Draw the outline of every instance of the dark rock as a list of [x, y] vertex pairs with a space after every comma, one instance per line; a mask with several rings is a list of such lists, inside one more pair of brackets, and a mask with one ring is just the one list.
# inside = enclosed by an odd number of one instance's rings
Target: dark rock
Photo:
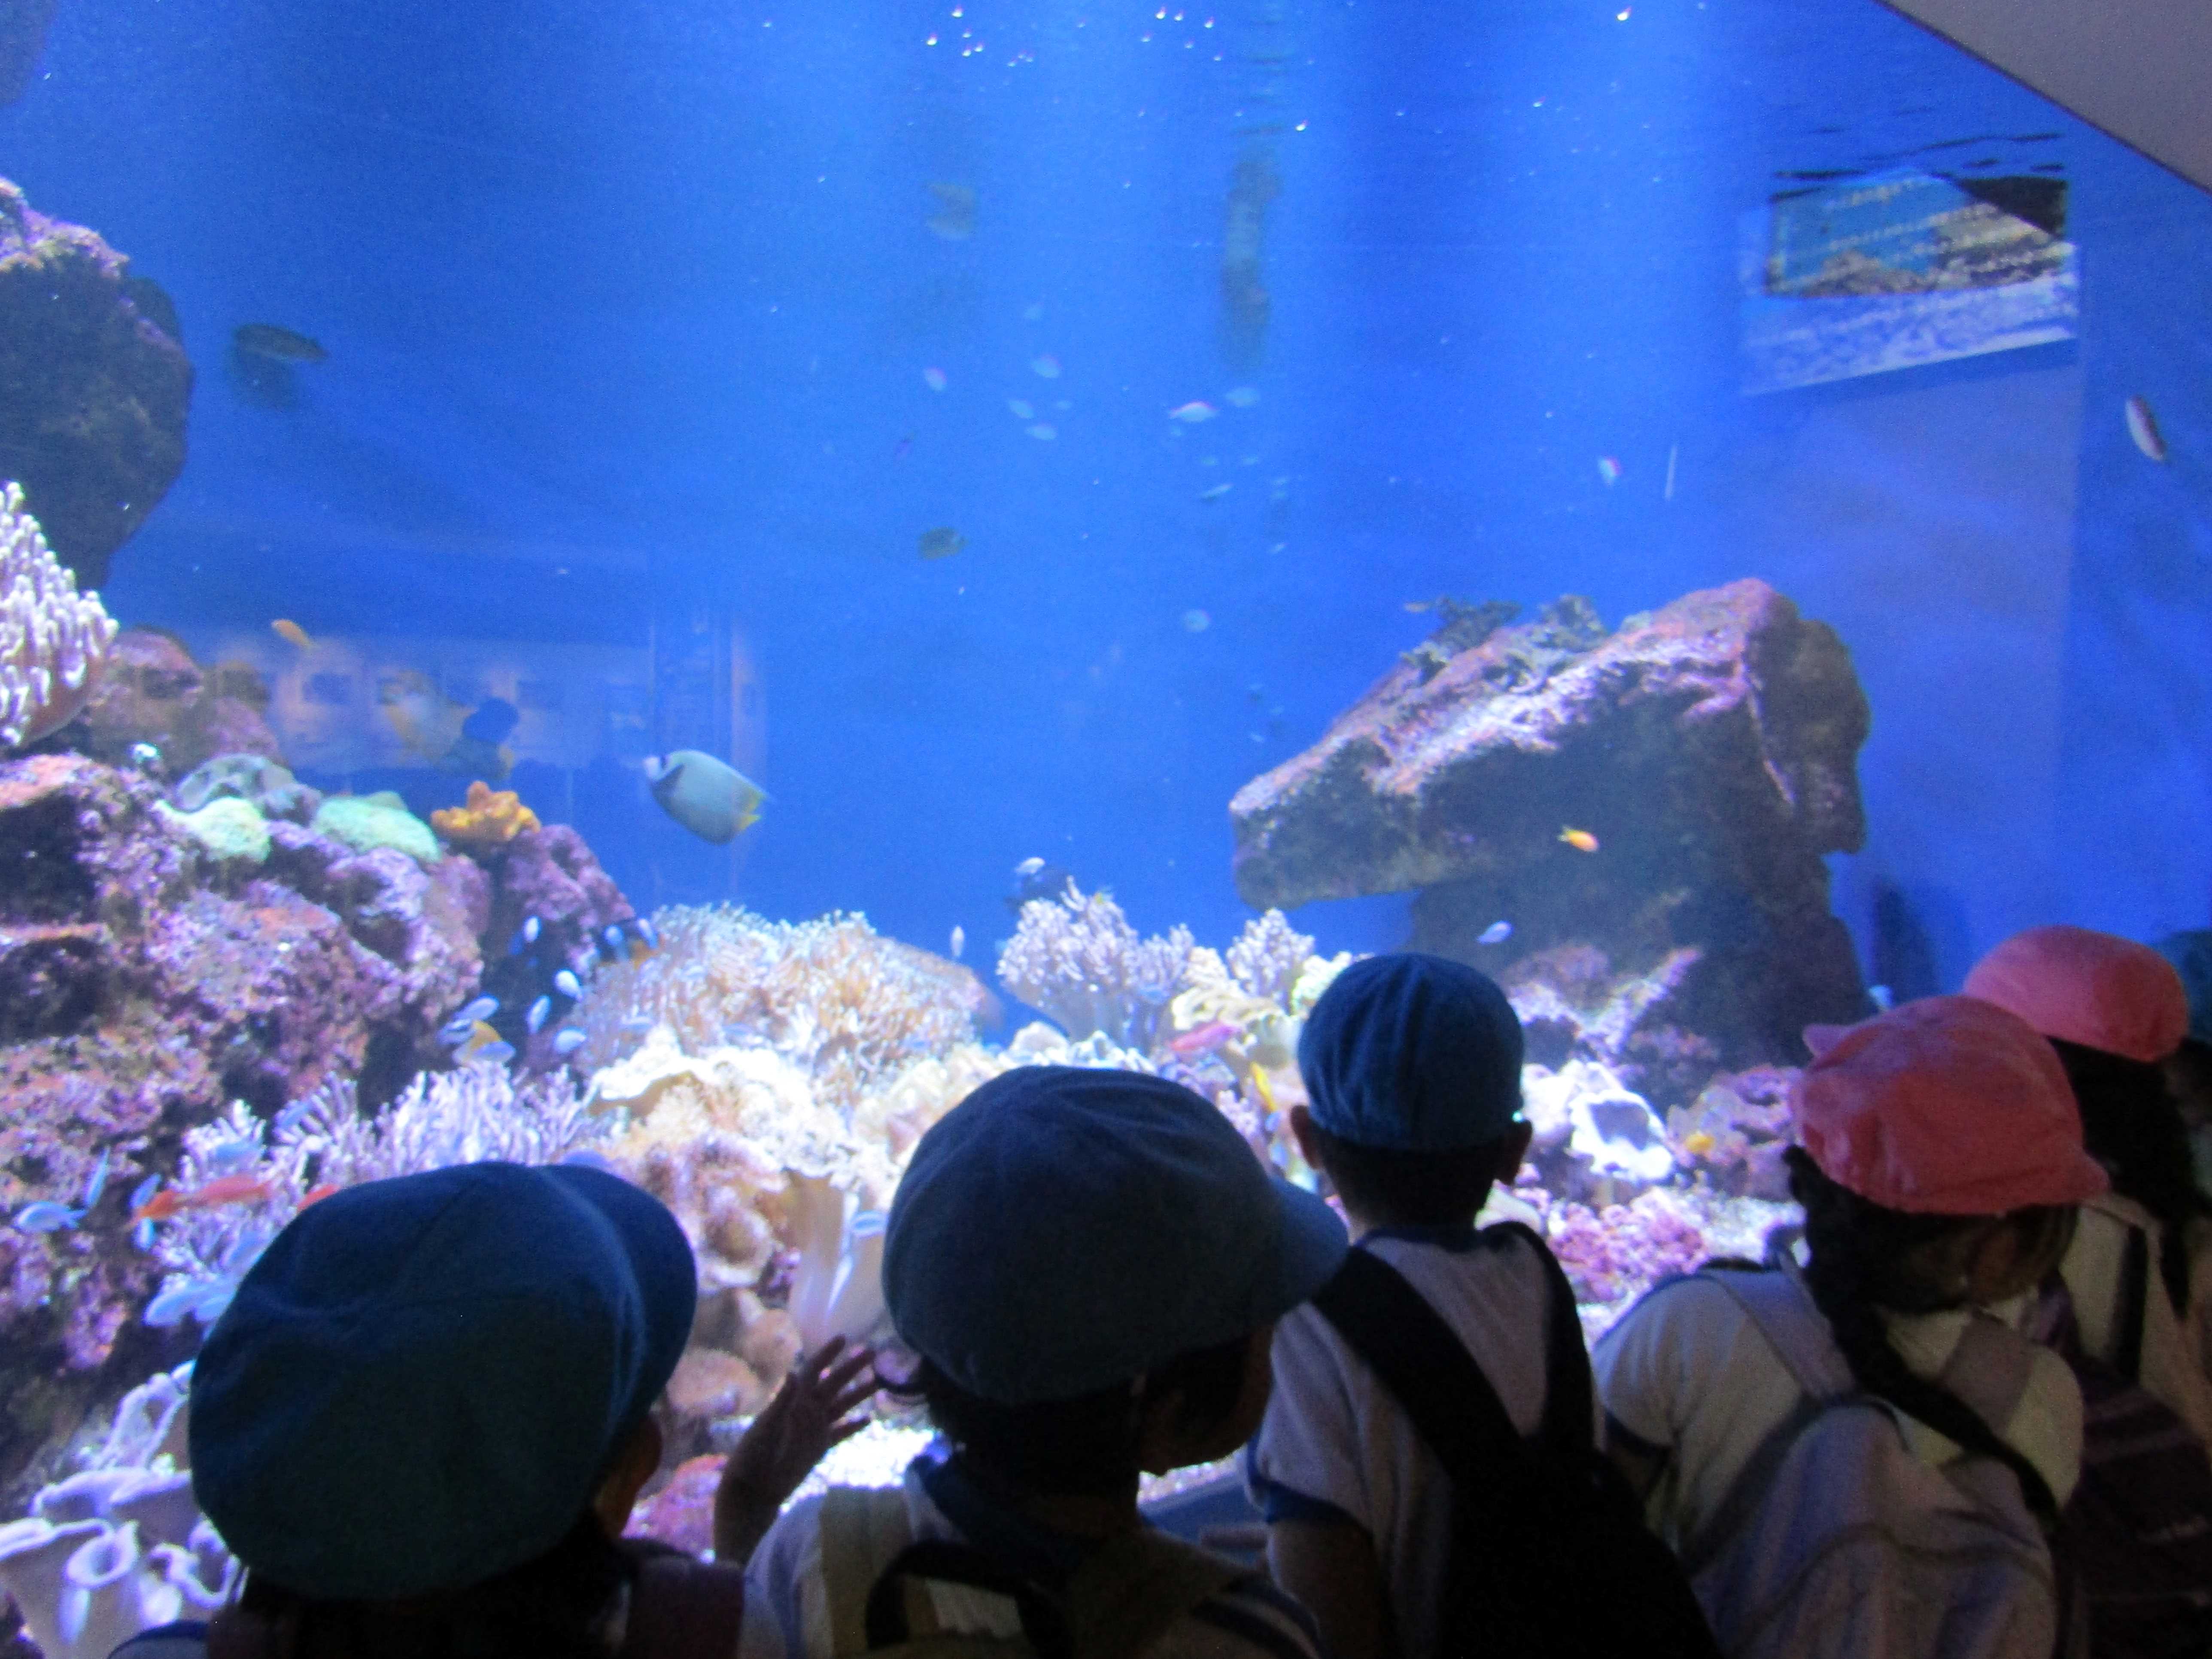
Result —
[[[1477, 963], [1506, 981], [1532, 1025], [1532, 1045], [1601, 1058], [1662, 1102], [1688, 1099], [1716, 1066], [1802, 1060], [1801, 1027], [1869, 1012], [1847, 933], [1829, 912], [1826, 853], [1856, 850], [1864, 836], [1855, 757], [1868, 732], [1869, 708], [1842, 641], [1761, 582], [1748, 580], [1686, 597], [1608, 635], [1583, 600], [1565, 599], [1530, 623], [1498, 629], [1495, 611], [1457, 606], [1437, 636], [1408, 654], [1305, 752], [1246, 786], [1231, 804], [1239, 891], [1255, 908], [1417, 888], [1412, 945]], [[1595, 835], [1595, 854], [1561, 841], [1568, 827]], [[1499, 920], [1515, 927], [1504, 945], [1477, 942]]]
[[182, 468], [192, 371], [179, 342], [141, 311], [125, 286], [128, 261], [90, 229], [47, 217], [30, 208], [18, 187], [0, 179], [0, 478], [18, 482], [58, 560], [75, 572], [81, 589], [104, 586], [110, 558], [163, 497]]

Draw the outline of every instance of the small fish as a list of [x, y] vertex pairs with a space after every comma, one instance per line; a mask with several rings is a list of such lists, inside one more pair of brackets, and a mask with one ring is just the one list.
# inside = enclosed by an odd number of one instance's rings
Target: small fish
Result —
[[499, 1011], [500, 1004], [496, 998], [485, 994], [471, 1001], [456, 1015], [456, 1018], [474, 1021], [489, 1019]]
[[634, 1015], [624, 1018], [621, 1023], [621, 1027], [624, 1031], [635, 1034], [648, 1033], [653, 1027], [655, 1023], [652, 1018], [641, 1015]]
[[153, 744], [142, 741], [132, 744], [128, 752], [128, 757], [133, 766], [142, 770], [151, 769], [161, 762], [161, 750]]
[[1224, 481], [1200, 491], [1197, 498], [1201, 502], [1210, 502], [1220, 500], [1232, 490], [1234, 485]]
[[532, 1036], [538, 1031], [550, 1014], [551, 1004], [550, 997], [542, 995], [531, 1004], [526, 1013], [525, 1021], [526, 1029]]
[[650, 920], [643, 917], [634, 917], [630, 924], [635, 930], [638, 939], [650, 951], [659, 951], [659, 945], [657, 930]]
[[1501, 920], [1493, 923], [1478, 936], [1478, 943], [1486, 945], [1498, 945], [1504, 942], [1512, 937], [1514, 927], [1510, 921]]
[[143, 1315], [145, 1324], [157, 1328], [173, 1327], [181, 1322], [210, 1292], [210, 1286], [204, 1281], [193, 1280], [174, 1285], [158, 1293], [148, 1304]]
[[938, 201], [938, 211], [925, 221], [927, 228], [940, 238], [950, 240], [965, 240], [975, 233], [977, 195], [972, 187], [955, 183], [931, 180], [927, 187]]
[[130, 1236], [135, 1247], [141, 1251], [151, 1251], [156, 1241], [156, 1230], [154, 1223], [149, 1220], [139, 1222], [131, 1227]]
[[2169, 452], [2150, 405], [2141, 396], [2130, 396], [2124, 404], [2124, 419], [2130, 437], [2140, 452], [2153, 462], [2164, 463], [2168, 460]]
[[1869, 998], [1881, 1012], [1886, 1012], [1890, 1011], [1893, 1006], [1893, 994], [1890, 987], [1885, 984], [1876, 984], [1867, 987]]
[[555, 1034], [551, 1041], [552, 1052], [557, 1056], [564, 1058], [573, 1054], [587, 1041], [587, 1034], [581, 1030], [572, 1027], [563, 1029]]
[[1026, 400], [1019, 398], [1009, 398], [1006, 405], [1018, 420], [1027, 422], [1033, 420], [1036, 415], [1035, 407]]
[[1167, 1046], [1175, 1054], [1185, 1057], [1213, 1052], [1240, 1035], [1240, 1028], [1230, 1022], [1215, 1020], [1171, 1038]]
[[166, 1220], [185, 1212], [265, 1201], [275, 1191], [267, 1181], [256, 1176], [239, 1174], [216, 1178], [191, 1190], [170, 1188], [157, 1193], [130, 1216], [131, 1221]]
[[303, 1120], [312, 1108], [312, 1099], [305, 1099], [289, 1103], [276, 1115], [273, 1127], [280, 1134], [289, 1131]]
[[1707, 1131], [1698, 1130], [1692, 1133], [1684, 1138], [1681, 1144], [1682, 1150], [1692, 1157], [1702, 1158], [1709, 1157], [1717, 1145], [1715, 1137]]
[[1260, 401], [1260, 392], [1251, 386], [1239, 386], [1231, 389], [1224, 394], [1224, 402], [1238, 408], [1250, 408]]
[[1596, 465], [1599, 475], [1605, 486], [1609, 489], [1617, 484], [1623, 472], [1620, 463], [1609, 454], [1599, 457]]
[[956, 529], [950, 526], [939, 526], [924, 532], [919, 538], [919, 551], [921, 558], [932, 560], [950, 557], [962, 551], [968, 544], [967, 538]]
[[963, 929], [957, 923], [951, 930], [949, 939], [950, 955], [955, 961], [960, 959], [963, 954], [966, 939]]
[[1569, 826], [1564, 827], [1557, 840], [1581, 853], [1594, 854], [1600, 850], [1600, 842], [1595, 835], [1587, 830]]
[[456, 1062], [465, 1062], [479, 1054], [489, 1048], [500, 1045], [501, 1041], [496, 1029], [480, 1020], [472, 1023], [465, 1036], [454, 1046]]
[[26, 1206], [15, 1213], [12, 1222], [19, 1230], [28, 1232], [53, 1232], [73, 1227], [82, 1218], [84, 1212], [52, 1200], [39, 1200]]
[[299, 624], [289, 619], [282, 617], [270, 621], [270, 629], [279, 637], [302, 651], [313, 650], [316, 642]]
[[1026, 434], [1037, 441], [1048, 441], [1055, 440], [1058, 435], [1056, 427], [1046, 422], [1036, 422], [1025, 428]]
[[628, 953], [628, 941], [619, 924], [609, 924], [603, 929], [599, 937], [604, 951], [610, 957], [618, 960]]
[[1018, 878], [1026, 878], [1036, 875], [1044, 869], [1047, 862], [1042, 856], [1032, 856], [1023, 860], [1015, 866], [1014, 874]]
[[568, 969], [563, 969], [554, 974], [551, 982], [555, 990], [572, 1000], [581, 1000], [582, 988], [575, 975]]
[[894, 445], [891, 454], [893, 464], [902, 460], [911, 452], [914, 441], [914, 434], [908, 434], [901, 437]]
[[643, 768], [657, 803], [679, 824], [713, 844], [726, 844], [758, 821], [760, 806], [767, 798], [765, 792], [732, 766], [700, 750], [684, 750], [647, 758]]
[[1042, 354], [1030, 360], [1030, 368], [1039, 377], [1048, 380], [1056, 380], [1061, 374], [1062, 368], [1060, 362], [1054, 355]]
[[88, 1212], [95, 1207], [104, 1191], [111, 1164], [112, 1149], [103, 1149], [100, 1160], [93, 1174], [88, 1180], [82, 1199], [82, 1208]]
[[473, 1050], [466, 1058], [471, 1060], [501, 1066], [508, 1064], [515, 1059], [517, 1052], [512, 1044], [501, 1040], [487, 1043]]
[[933, 392], [942, 392], [947, 389], [948, 379], [944, 370], [933, 366], [923, 368], [921, 376], [927, 387]]
[[251, 322], [234, 328], [233, 337], [235, 349], [246, 354], [284, 362], [317, 363], [326, 361], [329, 354], [316, 340], [283, 326]]
[[1271, 1121], [1279, 1110], [1265, 1066], [1255, 1065], [1251, 1067], [1249, 1079], [1255, 1092], [1258, 1097]]
[[1670, 445], [1668, 454], [1662, 499], [1670, 502], [1674, 495], [1679, 445]]
[[143, 1208], [160, 1188], [163, 1183], [163, 1178], [159, 1173], [147, 1176], [134, 1190], [129, 1200], [128, 1210], [134, 1212]]
[[1168, 419], [1188, 425], [1201, 423], [1215, 417], [1218, 411], [1214, 406], [1202, 400], [1194, 400], [1168, 410]]
[[1181, 617], [1181, 623], [1185, 631], [1194, 634], [1202, 633], [1211, 627], [1212, 620], [1207, 611], [1202, 609], [1194, 608], [1185, 611]]
[[312, 1188], [303, 1194], [297, 1208], [301, 1211], [332, 1195], [340, 1189], [337, 1183], [326, 1182]]

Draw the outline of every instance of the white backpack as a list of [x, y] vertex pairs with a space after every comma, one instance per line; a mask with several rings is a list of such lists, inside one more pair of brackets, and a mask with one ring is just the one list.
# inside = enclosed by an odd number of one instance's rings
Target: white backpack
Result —
[[[1863, 1390], [1792, 1263], [1765, 1272], [1708, 1271], [1750, 1316], [1795, 1378], [1802, 1395], [1798, 1409], [1765, 1440], [1683, 1559], [1694, 1589], [1728, 1659], [2052, 1659], [2065, 1620], [2050, 1547], [2012, 1470], [1995, 1457], [1968, 1454], [1937, 1468], [1914, 1455], [1896, 1407]], [[2008, 1422], [2027, 1384], [2033, 1346], [1996, 1319], [1976, 1317], [1941, 1380], [1990, 1423]]]

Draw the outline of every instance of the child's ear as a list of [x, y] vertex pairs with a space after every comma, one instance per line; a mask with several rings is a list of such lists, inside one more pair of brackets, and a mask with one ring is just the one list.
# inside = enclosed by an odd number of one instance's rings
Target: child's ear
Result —
[[1306, 1164], [1326, 1173], [1327, 1166], [1324, 1157], [1321, 1154], [1315, 1133], [1316, 1126], [1309, 1107], [1302, 1103], [1294, 1105], [1290, 1109], [1288, 1121], [1293, 1137]]

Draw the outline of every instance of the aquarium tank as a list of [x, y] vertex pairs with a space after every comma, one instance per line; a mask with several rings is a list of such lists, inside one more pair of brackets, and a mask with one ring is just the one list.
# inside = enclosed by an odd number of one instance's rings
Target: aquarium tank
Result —
[[[1498, 1204], [1551, 1238], [1595, 1333], [1658, 1276], [1758, 1243], [1788, 1212], [1779, 1168], [1802, 1028], [1955, 988], [1978, 954], [2021, 927], [2069, 921], [2153, 941], [2212, 921], [2212, 205], [2197, 185], [1877, 0], [1519, 0], [1473, 8], [1344, 0], [629, 0], [529, 7], [262, 0], [0, 0], [0, 1640], [98, 1659], [121, 1633], [222, 1597], [236, 1568], [191, 1504], [183, 1433], [193, 1353], [264, 1243], [301, 1206], [356, 1181], [474, 1158], [597, 1159], [665, 1200], [699, 1254], [701, 1316], [666, 1404], [669, 1463], [639, 1522], [678, 1540], [703, 1536], [701, 1474], [808, 1342], [875, 1326], [878, 1223], [917, 1135], [977, 1082], [1038, 1060], [1164, 1073], [1213, 1100], [1264, 1160], [1310, 1182], [1285, 1133], [1302, 1016], [1349, 960], [1408, 947], [1474, 963], [1505, 985], [1528, 1029], [1531, 1161]], [[917, 1433], [890, 1415], [845, 1455]]]

